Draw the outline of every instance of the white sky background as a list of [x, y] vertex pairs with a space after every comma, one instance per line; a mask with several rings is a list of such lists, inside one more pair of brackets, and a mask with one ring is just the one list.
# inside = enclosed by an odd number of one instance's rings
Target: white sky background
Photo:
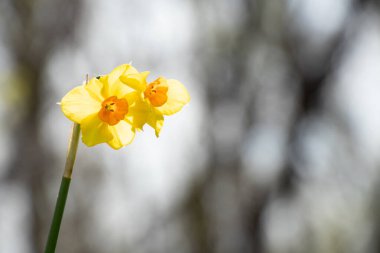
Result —
[[[41, 130], [47, 133], [46, 141], [60, 156], [62, 167], [55, 173], [60, 177], [50, 186], [54, 200], [64, 162], [71, 122], [64, 117], [56, 103], [69, 90], [83, 81], [86, 74], [93, 76], [109, 72], [119, 64], [131, 62], [141, 71], [151, 70], [149, 80], [154, 80], [159, 74], [182, 81], [189, 90], [192, 100], [180, 113], [167, 118], [160, 138], [156, 139], [153, 132], [147, 127], [144, 133], [138, 133], [133, 144], [117, 152], [104, 145], [89, 149], [80, 143], [77, 168], [87, 159], [98, 161], [102, 168], [102, 185], [98, 190], [100, 197], [94, 205], [94, 217], [101, 217], [99, 236], [108, 237], [107, 245], [103, 245], [105, 253], [112, 244], [122, 240], [132, 243], [146, 232], [155, 216], [164, 215], [183, 194], [190, 178], [198, 173], [207, 156], [202, 141], [203, 136], [201, 127], [205, 119], [202, 89], [203, 85], [192, 72], [194, 60], [194, 47], [198, 45], [195, 23], [193, 10], [187, 1], [161, 0], [146, 2], [136, 0], [130, 1], [115, 0], [109, 1], [87, 0], [74, 45], [66, 44], [52, 56], [46, 75], [49, 92], [53, 91], [53, 97], [45, 101], [46, 117]], [[378, 68], [380, 60], [380, 23], [377, 18], [364, 18], [356, 38], [348, 46], [352, 53], [346, 57], [334, 80], [336, 86], [331, 95], [332, 106], [348, 118], [365, 156], [374, 161], [379, 161], [380, 135], [380, 72]], [[26, 219], [23, 189], [17, 186], [0, 185], [0, 233], [0, 252], [28, 252], [25, 246], [26, 238], [18, 238], [22, 233], [20, 224]], [[293, 0], [291, 6], [300, 6], [296, 21], [305, 29], [327, 37], [344, 21], [345, 1], [333, 1]], [[289, 230], [276, 229], [269, 236], [275, 246], [280, 248], [288, 242]], [[70, 196], [84, 190], [79, 184], [85, 180], [82, 176], [91, 172], [91, 168], [84, 168], [86, 172], [75, 171]], [[0, 177], [10, 141], [0, 127]], [[259, 146], [250, 150], [254, 163], [273, 164]], [[9, 68], [1, 43], [0, 46], [0, 65], [2, 70]], [[280, 212], [275, 208], [270, 213], [274, 218], [268, 221], [277, 224], [285, 221], [272, 212]], [[5, 86], [0, 85], [0, 120], [4, 120], [1, 94]], [[74, 205], [74, 197], [69, 198], [67, 206], [68, 214]], [[265, 144], [265, 150], [271, 150], [271, 141], [259, 139]], [[363, 182], [371, 178], [372, 174], [366, 170]], [[281, 227], [290, 227], [288, 222]], [[322, 148], [321, 153], [327, 151]]]

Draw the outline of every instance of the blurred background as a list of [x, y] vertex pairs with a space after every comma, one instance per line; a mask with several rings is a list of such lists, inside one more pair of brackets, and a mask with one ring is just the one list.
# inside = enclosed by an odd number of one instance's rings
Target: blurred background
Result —
[[160, 138], [156, 139], [152, 130], [147, 127], [143, 134], [139, 133], [133, 144], [116, 152], [103, 144], [90, 149], [80, 143], [72, 182], [56, 252], [100, 252], [225, 253], [234, 252], [277, 253], [364, 253], [380, 252], [380, 50], [380, 8], [378, 0], [188, 0], [124, 1], [1, 0], [0, 8], [0, 253], [35, 253], [43, 251], [63, 170], [72, 123], [64, 117], [56, 103], [71, 89], [84, 81], [86, 74], [92, 77], [110, 72], [117, 65], [131, 62], [140, 71], [151, 70], [149, 82], [160, 76], [181, 80], [189, 90], [192, 100], [180, 113], [166, 119]]

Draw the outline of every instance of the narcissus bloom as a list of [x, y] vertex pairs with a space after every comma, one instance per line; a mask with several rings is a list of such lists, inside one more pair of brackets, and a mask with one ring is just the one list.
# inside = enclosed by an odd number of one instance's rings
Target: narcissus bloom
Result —
[[76, 87], [67, 93], [61, 100], [61, 108], [64, 114], [71, 120], [79, 124], [82, 131], [82, 141], [88, 146], [93, 146], [102, 143], [108, 143], [112, 148], [117, 149], [127, 145], [133, 141], [135, 134], [135, 130], [141, 130], [146, 123], [155, 129], [156, 136], [158, 137], [164, 122], [164, 116], [171, 115], [181, 110], [182, 107], [190, 101], [190, 97], [185, 87], [177, 80], [160, 77], [149, 84], [145, 81], [150, 72], [138, 72], [135, 68], [128, 64], [123, 64], [113, 70], [110, 74], [96, 78], [91, 79], [86, 85]]
[[[76, 87], [67, 93], [61, 100], [61, 108], [66, 117], [75, 122], [80, 124], [82, 132], [82, 141], [88, 146], [93, 146], [102, 143], [108, 143], [113, 149], [118, 149], [129, 144], [133, 141], [135, 134], [135, 129], [142, 127], [145, 116], [140, 114], [143, 110], [138, 107], [143, 105], [141, 95], [133, 88], [147, 73], [139, 73], [130, 64], [125, 64], [116, 68], [108, 75], [92, 79], [85, 85]], [[122, 83], [119, 78], [123, 74], [130, 74], [129, 86]]]
[[160, 77], [148, 84], [145, 79], [150, 72], [142, 72], [137, 78], [126, 71], [124, 74], [120, 76], [120, 80], [129, 87], [133, 88], [142, 93], [144, 104], [139, 106], [141, 119], [150, 125], [155, 131], [156, 136], [158, 137], [164, 122], [164, 116], [171, 115], [181, 110], [183, 106], [191, 100], [188, 92], [183, 84], [177, 80]]

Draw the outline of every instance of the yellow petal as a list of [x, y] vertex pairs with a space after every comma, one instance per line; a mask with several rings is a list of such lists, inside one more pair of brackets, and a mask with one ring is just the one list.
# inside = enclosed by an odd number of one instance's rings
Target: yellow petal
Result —
[[132, 65], [128, 64], [124, 64], [127, 65], [125, 72], [124, 71], [123, 75], [131, 74], [134, 74], [139, 73], [136, 68], [135, 69]]
[[166, 103], [163, 105], [159, 107], [154, 107], [164, 115], [171, 115], [181, 110], [182, 107], [190, 101], [190, 96], [187, 90], [184, 85], [180, 82], [176, 80], [172, 79], [168, 79], [170, 80], [167, 80], [168, 90], [167, 95], [168, 99]]
[[141, 131], [144, 125], [147, 121], [148, 117], [151, 112], [151, 108], [150, 107], [147, 103], [143, 102], [143, 100], [139, 99], [140, 100], [136, 100], [134, 104], [129, 108], [129, 112], [126, 118], [133, 126], [135, 128]]
[[107, 74], [107, 78], [103, 78], [102, 81], [104, 85], [103, 93], [106, 98], [107, 98], [111, 96], [118, 96], [116, 97], [121, 98], [123, 97], [127, 94], [131, 92], [136, 91], [130, 87], [125, 85], [121, 82], [120, 77], [123, 73], [128, 72], [138, 73], [131, 65], [127, 64], [124, 64], [117, 67], [108, 75]]
[[[101, 103], [105, 98], [104, 97], [102, 94], [103, 84], [101, 81], [96, 78], [92, 78], [84, 87], [93, 98]], [[100, 77], [103, 78], [105, 77]]]
[[136, 91], [132, 91], [134, 92], [131, 92], [122, 97], [123, 98], [125, 98], [128, 102], [129, 106], [131, 106], [135, 104], [136, 102], [141, 101], [142, 101], [142, 99], [140, 93]]
[[123, 120], [117, 124], [113, 126], [109, 126], [110, 131], [113, 137], [112, 139], [107, 142], [111, 147], [115, 149], [119, 149], [131, 143], [133, 140], [135, 136], [135, 132], [132, 126], [125, 121]]
[[147, 118], [147, 122], [151, 127], [155, 129], [155, 133], [156, 137], [159, 137], [160, 132], [164, 122], [164, 118], [162, 114], [159, 112], [153, 109], [148, 115]]
[[121, 77], [120, 75], [120, 80], [125, 84], [130, 87], [138, 91], [143, 92], [146, 88], [146, 79], [150, 72], [148, 71], [144, 71], [146, 72], [136, 73], [131, 73], [125, 72]]
[[101, 107], [101, 103], [91, 96], [84, 86], [80, 86], [75, 88], [70, 91], [62, 98], [61, 103], [61, 108], [66, 117], [75, 122], [81, 124], [84, 119], [93, 114], [98, 112]]
[[82, 121], [81, 125], [82, 135], [82, 142], [88, 146], [93, 146], [102, 143], [110, 141], [113, 137], [109, 129], [110, 128], [107, 124], [100, 120], [97, 114], [93, 114], [88, 117]]
[[119, 97], [117, 98], [122, 98], [131, 93], [136, 91], [130, 87], [129, 87], [121, 82], [119, 78], [118, 80], [113, 83], [114, 84], [109, 84], [110, 90], [109, 89], [110, 95], [110, 96], [113, 95]]
[[114, 83], [117, 79], [118, 80], [121, 75], [125, 73], [128, 74], [134, 74], [139, 72], [133, 67], [129, 64], [122, 64], [114, 69], [108, 76], [108, 80], [110, 83]]

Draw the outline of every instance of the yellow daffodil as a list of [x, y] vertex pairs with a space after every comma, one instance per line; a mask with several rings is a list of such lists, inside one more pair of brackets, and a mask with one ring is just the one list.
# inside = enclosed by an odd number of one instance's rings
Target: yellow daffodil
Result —
[[[141, 128], [144, 123], [140, 120], [145, 117], [139, 114], [144, 111], [139, 108], [143, 103], [140, 94], [132, 87], [137, 84], [141, 75], [130, 64], [125, 64], [116, 68], [108, 75], [92, 79], [85, 85], [76, 87], [67, 93], [61, 100], [61, 108], [66, 117], [75, 122], [80, 124], [82, 132], [82, 141], [88, 146], [93, 146], [102, 143], [108, 143], [113, 149], [118, 149], [131, 143], [135, 137], [135, 128]], [[130, 73], [130, 83], [133, 85], [127, 86], [122, 83], [119, 79], [120, 75]]]
[[141, 93], [143, 97], [143, 103], [140, 102], [139, 109], [140, 110], [139, 117], [139, 121], [148, 123], [155, 131], [156, 136], [158, 137], [164, 122], [164, 116], [171, 115], [181, 110], [183, 106], [191, 100], [188, 92], [183, 84], [177, 80], [160, 77], [147, 85], [146, 78], [149, 72], [143, 72], [139, 74], [133, 73], [126, 71], [120, 76], [120, 80], [128, 86], [135, 89]]

